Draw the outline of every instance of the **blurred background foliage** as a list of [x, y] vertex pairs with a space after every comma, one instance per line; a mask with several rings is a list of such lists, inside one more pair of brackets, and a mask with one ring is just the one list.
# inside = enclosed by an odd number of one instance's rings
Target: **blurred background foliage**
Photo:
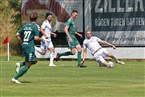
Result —
[[6, 45], [2, 45], [2, 42], [7, 35], [10, 37], [10, 53], [13, 55], [20, 54], [21, 52], [21, 47], [19, 46], [20, 44], [15, 37], [15, 35], [17, 31], [21, 26], [21, 13], [20, 15], [21, 9], [21, 2], [20, 2], [17, 0], [0, 0], [0, 34], [1, 32], [0, 37], [0, 43], [1, 41], [0, 50], [2, 52], [0, 52], [2, 56], [6, 54], [7, 54], [7, 47]]

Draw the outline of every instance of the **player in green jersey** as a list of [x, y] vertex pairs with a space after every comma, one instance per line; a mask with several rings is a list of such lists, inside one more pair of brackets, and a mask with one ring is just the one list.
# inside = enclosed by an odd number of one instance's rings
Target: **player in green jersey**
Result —
[[18, 78], [24, 75], [28, 70], [31, 66], [32, 64], [36, 64], [37, 62], [38, 61], [34, 52], [35, 52], [34, 43], [35, 39], [37, 41], [45, 41], [41, 38], [39, 38], [39, 33], [40, 33], [37, 25], [36, 24], [37, 18], [38, 16], [36, 12], [32, 12], [29, 17], [30, 21], [31, 22], [26, 24], [17, 32], [16, 37], [21, 41], [22, 47], [22, 49], [25, 55], [25, 61], [21, 63], [16, 63], [16, 72], [17, 74], [12, 78], [12, 82], [17, 83], [18, 83], [18, 84], [22, 82], [18, 81]]
[[63, 53], [58, 53], [55, 59], [57, 62], [61, 56], [75, 55], [76, 53], [76, 48], [78, 52], [77, 55], [78, 61], [78, 65], [76, 66], [81, 67], [87, 67], [85, 65], [81, 64], [81, 55], [82, 49], [80, 44], [75, 36], [75, 34], [81, 37], [79, 38], [82, 38], [82, 35], [77, 32], [76, 31], [75, 22], [74, 21], [78, 15], [78, 11], [77, 10], [73, 10], [71, 13], [71, 16], [65, 24], [66, 25], [64, 29], [65, 32], [67, 37], [66, 37], [69, 47], [71, 50], [72, 51], [68, 51]]

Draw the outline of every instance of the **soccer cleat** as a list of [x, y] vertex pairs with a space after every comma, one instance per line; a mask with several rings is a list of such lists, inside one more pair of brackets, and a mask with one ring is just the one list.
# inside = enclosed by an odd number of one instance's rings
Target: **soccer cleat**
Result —
[[15, 69], [16, 73], [18, 73], [20, 69], [20, 63], [16, 63], [16, 68]]
[[84, 68], [88, 67], [87, 66], [83, 64], [78, 64], [77, 67]]
[[56, 65], [54, 64], [49, 64], [49, 67], [56, 67]]
[[14, 83], [21, 84], [21, 82], [20, 82], [14, 78], [13, 77], [11, 81]]
[[123, 65], [126, 63], [122, 61], [120, 61], [118, 60], [117, 63]]
[[60, 54], [58, 52], [57, 55], [55, 59], [56, 63], [60, 58]]

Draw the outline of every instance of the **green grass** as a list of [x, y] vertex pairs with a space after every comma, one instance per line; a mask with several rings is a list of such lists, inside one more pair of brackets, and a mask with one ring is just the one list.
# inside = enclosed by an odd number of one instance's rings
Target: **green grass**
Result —
[[22, 77], [19, 80], [24, 83], [20, 84], [17, 84], [11, 83], [11, 79], [15, 74], [15, 73], [14, 69], [16, 60], [21, 61], [25, 58], [13, 57], [12, 57], [10, 62], [4, 61], [6, 58], [1, 58], [1, 84], [1, 91], [0, 93], [1, 97], [145, 97], [144, 93], [145, 93], [144, 89], [145, 85], [144, 82], [145, 72], [144, 74], [145, 67], [144, 69], [145, 62], [143, 61], [131, 61], [127, 62], [126, 60], [126, 65], [120, 65], [116, 64], [114, 68], [111, 69], [107, 68], [100, 68], [96, 62], [94, 61], [86, 61], [87, 68], [77, 68], [76, 65], [77, 62], [73, 60], [69, 61], [64, 61], [62, 60], [55, 63], [59, 66], [55, 67], [48, 67], [48, 61], [42, 60], [44, 61], [39, 61], [36, 65], [32, 66], [28, 72]]

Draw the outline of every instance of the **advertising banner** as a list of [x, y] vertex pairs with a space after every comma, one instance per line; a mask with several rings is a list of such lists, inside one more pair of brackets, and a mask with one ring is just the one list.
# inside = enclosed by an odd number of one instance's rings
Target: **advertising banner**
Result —
[[[86, 8], [88, 8], [84, 10], [89, 10], [91, 14], [89, 17], [89, 15], [85, 15], [88, 16], [84, 19], [88, 18], [91, 22], [91, 26], [86, 25], [86, 27], [90, 27], [91, 31], [92, 29], [93, 34], [103, 39], [119, 46], [145, 46], [145, 5], [145, 1], [143, 0], [87, 0], [85, 4]], [[90, 5], [90, 7], [86, 7]]]

